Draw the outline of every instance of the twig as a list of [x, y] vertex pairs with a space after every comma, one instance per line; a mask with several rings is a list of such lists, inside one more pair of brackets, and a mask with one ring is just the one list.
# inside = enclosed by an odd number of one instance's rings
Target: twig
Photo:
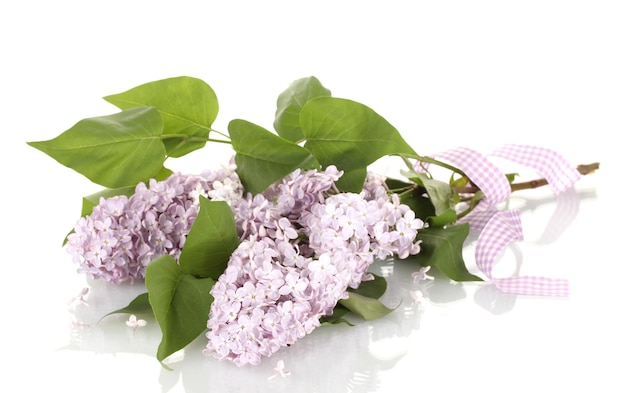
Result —
[[[511, 191], [513, 192], [526, 189], [532, 189], [547, 185], [548, 183], [545, 178], [541, 178], [524, 182], [511, 184]], [[582, 164], [577, 166], [577, 169], [581, 175], [586, 175], [591, 174], [599, 168], [600, 164], [597, 162], [590, 164]], [[477, 187], [473, 186], [467, 187], [454, 187], [454, 190], [458, 193], [466, 194], [467, 193], [475, 193], [481, 190]]]

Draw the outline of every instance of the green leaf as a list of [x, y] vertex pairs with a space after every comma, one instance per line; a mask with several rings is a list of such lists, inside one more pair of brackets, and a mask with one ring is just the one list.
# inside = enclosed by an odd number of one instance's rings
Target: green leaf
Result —
[[164, 255], [153, 260], [147, 265], [145, 283], [148, 290], [149, 301], [162, 332], [163, 336], [157, 352], [157, 360], [162, 361], [175, 352], [185, 347], [206, 330], [206, 326], [211, 303], [213, 299], [209, 292], [215, 282], [210, 278], [197, 278], [182, 271], [172, 256]]
[[187, 237], [179, 259], [182, 271], [197, 277], [209, 277], [216, 280], [224, 271], [231, 254], [237, 248], [239, 241], [237, 230], [232, 211], [228, 204], [223, 201], [212, 201], [200, 196], [200, 209]]
[[[121, 195], [131, 196], [134, 192], [136, 187], [132, 186], [113, 189], [105, 189], [99, 192], [83, 197], [82, 202], [81, 212], [80, 216], [85, 217], [89, 215], [93, 212], [93, 208], [99, 204], [101, 196], [106, 199], [116, 196]], [[71, 229], [63, 240], [63, 246], [65, 246], [67, 242], [67, 238], [70, 234], [74, 232], [74, 229]]]
[[376, 299], [380, 298], [385, 292], [387, 288], [387, 282], [385, 278], [371, 273], [375, 280], [362, 281], [357, 289], [349, 289], [348, 291], [352, 293], [356, 293], [363, 296]]
[[355, 326], [350, 322], [343, 317], [351, 312], [350, 310], [338, 303], [333, 310], [333, 314], [320, 318], [320, 322], [323, 326], [323, 324], [337, 324], [344, 323], [350, 326]]
[[[218, 110], [218, 101], [215, 93], [209, 85], [200, 79], [186, 76], [180, 76], [146, 83], [121, 93], [107, 96], [104, 99], [121, 109], [126, 109], [141, 106], [155, 106], [160, 113], [164, 124], [164, 135], [181, 135], [181, 137], [168, 139], [164, 141], [169, 157], [180, 157], [190, 152], [204, 147], [213, 123], [217, 116]], [[199, 138], [201, 140], [188, 140], [189, 136]]]
[[517, 173], [510, 173], [505, 175], [509, 183], [512, 184], [514, 182], [515, 178], [519, 176], [519, 174]]
[[457, 281], [479, 281], [482, 279], [468, 272], [462, 255], [462, 251], [464, 242], [469, 232], [469, 225], [465, 223], [442, 228], [425, 228], [419, 231], [416, 240], [422, 240], [420, 253], [416, 256], [418, 261], [423, 265], [433, 265], [450, 279]]
[[122, 195], [126, 196], [130, 196], [134, 194], [136, 186], [129, 186], [125, 187], [113, 189], [108, 188], [84, 197], [83, 196], [82, 202], [81, 217], [89, 216], [92, 212], [94, 207], [100, 203], [100, 198], [104, 198], [106, 199]]
[[412, 171], [411, 174], [411, 183], [393, 179], [386, 179], [387, 186], [392, 190], [399, 190], [401, 203], [408, 205], [414, 211], [416, 216], [427, 222], [430, 227], [443, 227], [457, 220], [457, 214], [453, 202], [455, 196], [451, 188], [448, 184], [428, 178], [426, 175]]
[[448, 183], [430, 178], [425, 173], [413, 173], [413, 177], [410, 178], [410, 180], [424, 187], [435, 210], [435, 215], [440, 215], [445, 213], [454, 208], [453, 201], [454, 194], [452, 189]]
[[392, 311], [377, 300], [383, 295], [387, 287], [387, 282], [384, 277], [373, 274], [375, 280], [362, 281], [358, 288], [348, 288], [349, 298], [341, 300], [335, 307], [332, 315], [327, 316], [320, 318], [320, 322], [331, 324], [345, 323], [352, 326], [350, 322], [343, 318], [346, 314], [352, 312], [362, 317], [367, 320], [379, 318], [387, 314]]
[[335, 183], [338, 189], [343, 192], [351, 192], [358, 193], [362, 191], [363, 187], [367, 174], [367, 168], [355, 168], [357, 169], [344, 170], [342, 175]]
[[173, 174], [173, 171], [167, 168], [163, 167], [162, 167], [160, 171], [155, 175], [154, 179], [158, 181], [166, 180], [167, 178]]
[[139, 295], [129, 303], [126, 307], [110, 312], [102, 317], [101, 319], [113, 314], [117, 314], [121, 313], [139, 315], [154, 315], [152, 308], [149, 301], [149, 297], [148, 293], [144, 293]]
[[427, 217], [434, 216], [435, 212], [434, 208], [429, 198], [424, 196], [426, 190], [422, 187], [416, 187], [416, 183], [410, 183], [400, 180], [387, 177], [386, 182], [388, 188], [399, 195], [400, 195], [400, 202], [408, 206], [414, 212], [417, 217], [425, 221]]
[[442, 228], [451, 223], [454, 223], [457, 219], [457, 214], [455, 208], [451, 208], [438, 215], [428, 217], [427, 220], [429, 227], [435, 227]]
[[342, 299], [338, 302], [346, 308], [366, 320], [371, 320], [384, 317], [394, 310], [387, 307], [377, 299], [368, 297], [354, 292], [349, 292], [349, 297], [346, 299]]
[[228, 127], [233, 148], [236, 153], [235, 159], [237, 166], [237, 172], [246, 190], [254, 194], [260, 193], [273, 183], [287, 175], [297, 168], [310, 169], [320, 167], [309, 151], [296, 144], [270, 132], [259, 126], [244, 120], [236, 119], [230, 122]]
[[303, 140], [304, 136], [300, 124], [300, 113], [304, 105], [310, 100], [317, 97], [326, 96], [330, 96], [331, 92], [323, 86], [317, 78], [313, 77], [309, 77], [294, 81], [286, 90], [279, 95], [277, 102], [277, 108], [275, 116], [274, 127], [278, 134], [282, 137], [286, 139], [297, 143]]
[[163, 126], [161, 119], [155, 108], [149, 107], [140, 107], [123, 111], [112, 115], [83, 119], [55, 138], [47, 141], [28, 142], [29, 145], [47, 154], [62, 164], [82, 174], [92, 181], [105, 187], [114, 188], [133, 186], [158, 174], [162, 169], [166, 158], [165, 149], [160, 138]]
[[305, 146], [323, 166], [335, 165], [341, 170], [348, 171], [360, 168], [365, 168], [378, 159], [387, 155], [401, 155], [416, 156], [415, 152], [404, 140], [396, 129], [382, 117], [367, 106], [350, 100], [330, 97], [319, 97], [309, 101], [301, 110], [300, 121], [306, 141]]
[[414, 212], [416, 216], [425, 221], [430, 217], [434, 217], [435, 213], [434, 208], [429, 198], [423, 196], [424, 191], [422, 187], [418, 189], [416, 189], [410, 193], [403, 195], [400, 199], [401, 203], [405, 204], [411, 208]]
[[[455, 178], [456, 173], [452, 173], [450, 177], [449, 183], [451, 187], [462, 188], [467, 186], [470, 182], [469, 178], [465, 176], [461, 176], [457, 178]], [[414, 174], [417, 172], [413, 171], [412, 173]]]

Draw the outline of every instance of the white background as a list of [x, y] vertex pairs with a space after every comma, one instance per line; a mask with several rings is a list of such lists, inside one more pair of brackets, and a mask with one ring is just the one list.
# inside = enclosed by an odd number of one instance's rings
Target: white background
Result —
[[[0, 390], [86, 392], [257, 392], [535, 391], [626, 391], [623, 377], [625, 346], [623, 312], [625, 274], [623, 244], [623, 159], [621, 138], [626, 126], [626, 7], [622, 1], [252, 1], [60, 1], [3, 2], [0, 6], [0, 95], [2, 146], [2, 247], [0, 357]], [[163, 369], [154, 357], [160, 334], [153, 321], [133, 335], [119, 316], [97, 321], [106, 313], [126, 304], [142, 287], [113, 288], [102, 283], [86, 283], [60, 244], [79, 214], [81, 197], [100, 189], [24, 142], [53, 138], [82, 118], [114, 113], [118, 110], [100, 98], [152, 80], [182, 75], [196, 76], [208, 82], [216, 92], [221, 106], [215, 128], [225, 131], [229, 120], [240, 117], [271, 129], [277, 96], [294, 79], [314, 75], [337, 96], [365, 103], [391, 122], [420, 154], [430, 154], [461, 145], [485, 152], [506, 142], [537, 144], [556, 149], [574, 164], [601, 161], [601, 170], [579, 182], [571, 192], [556, 198], [547, 189], [516, 195], [511, 204], [522, 209], [525, 240], [509, 248], [503, 259], [523, 261], [520, 273], [568, 278], [572, 287], [569, 300], [499, 294], [486, 285], [441, 283], [430, 288], [419, 309], [410, 306], [410, 268], [396, 265], [385, 302], [402, 306], [387, 318], [369, 323], [323, 328], [256, 367], [241, 368], [201, 356], [202, 338], [192, 344], [171, 372]], [[220, 144], [167, 164], [172, 168], [193, 173], [217, 165], [232, 152]], [[67, 301], [89, 284], [89, 306], [68, 307]], [[283, 359], [291, 376], [267, 381], [278, 358]], [[472, 243], [465, 248], [471, 264]]]

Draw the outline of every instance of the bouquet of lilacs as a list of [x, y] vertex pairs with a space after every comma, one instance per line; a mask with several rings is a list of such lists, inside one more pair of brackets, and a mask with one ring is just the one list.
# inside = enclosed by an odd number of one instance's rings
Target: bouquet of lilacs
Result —
[[[527, 182], [515, 183], [515, 175], [504, 175], [485, 155], [463, 147], [431, 156], [419, 156], [384, 118], [362, 103], [334, 97], [314, 76], [294, 81], [278, 98], [273, 132], [241, 119], [231, 120], [226, 134], [211, 128], [219, 110], [216, 95], [210, 86], [197, 78], [177, 77], [147, 83], [105, 99], [122, 110], [115, 114], [82, 120], [52, 140], [28, 143], [68, 167], [73, 169], [106, 189], [83, 199], [82, 215], [63, 243], [83, 275], [115, 285], [127, 281], [145, 283], [146, 291], [117, 313], [153, 314], [164, 334], [156, 354], [161, 362], [202, 334], [207, 335], [205, 354], [232, 361], [237, 365], [256, 364], [326, 323], [342, 323], [349, 312], [367, 320], [383, 317], [393, 311], [379, 300], [387, 288], [385, 279], [368, 271], [374, 261], [393, 258], [415, 264], [415, 280], [427, 278], [426, 272], [432, 267], [455, 281], [491, 280], [503, 291], [548, 295], [567, 296], [567, 281], [540, 277], [493, 278], [490, 273], [496, 256], [508, 242], [521, 239], [521, 225], [516, 212], [498, 208], [512, 191], [549, 184], [557, 194], [571, 186], [580, 176], [598, 168], [597, 164], [572, 167], [558, 153], [542, 147], [509, 145], [491, 153], [537, 169], [544, 177]], [[195, 174], [174, 173], [165, 166], [166, 159], [181, 157], [209, 144], [231, 144], [234, 157], [220, 167]], [[387, 178], [368, 169], [369, 165], [386, 156], [398, 157], [406, 167], [403, 179]], [[480, 233], [475, 260], [484, 277], [469, 273], [461, 252], [471, 227]], [[436, 180], [429, 169], [433, 165], [451, 172], [449, 181]]]

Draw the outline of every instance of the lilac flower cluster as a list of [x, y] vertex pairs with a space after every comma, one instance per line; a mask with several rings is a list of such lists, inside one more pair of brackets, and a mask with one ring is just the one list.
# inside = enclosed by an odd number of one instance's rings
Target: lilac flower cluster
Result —
[[295, 171], [259, 195], [244, 194], [232, 161], [230, 166], [198, 176], [175, 174], [164, 181], [138, 185], [133, 195], [102, 199], [89, 216], [81, 218], [68, 238], [68, 250], [79, 265], [79, 272], [115, 283], [143, 278], [147, 264], [156, 257], [167, 254], [178, 258], [199, 209], [199, 196], [226, 201], [231, 207], [241, 243], [231, 256], [226, 269], [210, 292], [214, 298], [209, 316], [205, 354], [231, 360], [238, 365], [257, 364], [263, 356], [270, 356], [282, 347], [293, 343], [320, 325], [320, 317], [331, 314], [338, 301], [348, 296], [347, 288], [357, 288], [362, 281], [372, 278], [366, 271], [375, 258], [384, 259], [393, 256], [404, 258], [419, 251], [419, 242], [415, 242], [416, 233], [424, 225], [407, 206], [400, 204], [397, 195], [389, 196], [384, 177], [369, 173], [361, 194], [339, 192], [334, 184], [343, 174], [331, 165], [323, 171]]
[[419, 243], [415, 242], [415, 236], [423, 224], [407, 206], [400, 204], [396, 195], [389, 198], [382, 177], [369, 174], [362, 193], [337, 193], [334, 183], [342, 174], [332, 166], [323, 171], [297, 171], [271, 187], [262, 195], [248, 196], [233, 206], [237, 223], [243, 240], [230, 258], [226, 271], [219, 278], [211, 292], [214, 298], [208, 321], [208, 342], [204, 353], [222, 359], [228, 359], [240, 366], [259, 363], [263, 356], [270, 356], [284, 346], [290, 345], [320, 325], [319, 318], [331, 314], [338, 301], [348, 296], [347, 289], [357, 287], [362, 281], [370, 278], [367, 269], [375, 258], [385, 258], [395, 255], [401, 258], [419, 252]]
[[93, 279], [102, 279], [115, 283], [144, 278], [146, 265], [153, 259], [166, 254], [178, 258], [199, 208], [198, 199], [199, 195], [207, 196], [214, 200], [224, 200], [231, 203], [241, 198], [243, 188], [235, 172], [235, 168], [232, 164], [215, 171], [208, 171], [198, 176], [175, 174], [160, 182], [151, 179], [148, 186], [143, 183], [138, 184], [132, 197], [117, 196], [106, 199], [102, 198], [90, 215], [80, 219], [67, 239], [67, 250], [79, 266], [78, 271]]

